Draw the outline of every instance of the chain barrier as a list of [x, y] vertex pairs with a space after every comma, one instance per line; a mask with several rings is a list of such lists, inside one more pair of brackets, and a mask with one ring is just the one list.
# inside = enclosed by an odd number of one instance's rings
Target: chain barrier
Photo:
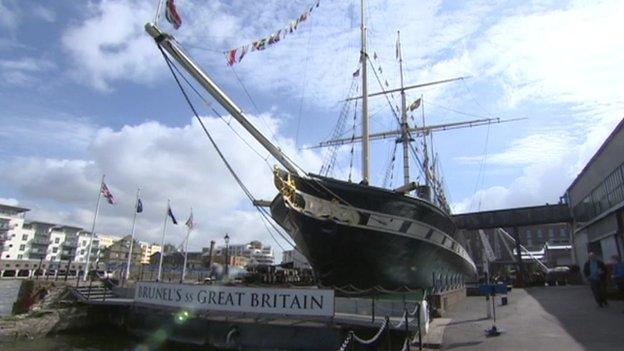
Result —
[[370, 345], [378, 341], [381, 336], [386, 330], [390, 324], [389, 317], [386, 316], [382, 324], [377, 332], [372, 338], [368, 339], [363, 339], [357, 336], [353, 331], [349, 331], [349, 333], [341, 345], [338, 351], [345, 351], [352, 341], [354, 341], [362, 345]]
[[348, 346], [349, 346], [353, 338], [353, 333], [354, 332], [350, 331], [347, 337], [343, 342], [341, 346], [338, 351], [346, 351]]
[[392, 293], [407, 292], [415, 292], [422, 291], [422, 289], [411, 289], [405, 285], [393, 290], [386, 289], [379, 285], [377, 285], [371, 288], [365, 289], [360, 289], [355, 286], [351, 284], [341, 286], [328, 286], [320, 285], [321, 287], [334, 289], [342, 293], [347, 294], [362, 294], [372, 292]]
[[392, 325], [392, 328], [397, 329], [401, 327], [409, 317], [412, 317], [417, 316], [420, 310], [420, 303], [417, 303], [413, 311], [409, 313], [406, 307], [399, 323], [395, 325]]

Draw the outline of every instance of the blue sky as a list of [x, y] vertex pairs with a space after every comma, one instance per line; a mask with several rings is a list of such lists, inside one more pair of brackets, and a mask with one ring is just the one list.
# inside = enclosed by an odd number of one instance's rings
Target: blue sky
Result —
[[[141, 186], [145, 209], [136, 230], [141, 240], [158, 241], [167, 198], [178, 216], [185, 218], [193, 206], [198, 227], [189, 245], [196, 250], [229, 232], [235, 243], [257, 238], [275, 246], [257, 215], [224, 168], [189, 111], [152, 40], [142, 31], [144, 23], [153, 19], [157, 1], [22, 1], [0, 0], [0, 200], [32, 208], [29, 218], [89, 226], [102, 173], [120, 204], [103, 208], [96, 230], [120, 234], [129, 230], [134, 193]], [[427, 122], [444, 123], [479, 117], [528, 118], [514, 123], [444, 132], [434, 135], [434, 144], [454, 210], [460, 212], [555, 202], [623, 115], [624, 45], [617, 14], [624, 13], [622, 1], [423, 1], [368, 1], [369, 50], [378, 54], [383, 77], [393, 86], [398, 85], [398, 65], [394, 57], [396, 30], [401, 30], [407, 85], [466, 75], [467, 80], [409, 92], [408, 100], [423, 96]], [[323, 1], [297, 31], [265, 51], [249, 53], [242, 62], [229, 69], [223, 52], [273, 33], [298, 16], [313, 1], [178, 1], [183, 24], [174, 34], [188, 51], [261, 128], [304, 168], [317, 173], [323, 160], [323, 152], [300, 150], [326, 138], [334, 127], [358, 64], [359, 29], [358, 1]], [[270, 199], [275, 193], [268, 164], [234, 134], [229, 127], [200, 102], [196, 101], [209, 127], [238, 172], [258, 198]], [[371, 172], [373, 184], [382, 185], [393, 141], [374, 142]], [[372, 130], [396, 128], [384, 99], [371, 99]], [[336, 177], [345, 178], [349, 171], [349, 147], [338, 157]], [[176, 244], [182, 240], [184, 228], [172, 228], [167, 237]], [[399, 185], [401, 164], [398, 153], [393, 186]], [[355, 180], [359, 180], [359, 147], [355, 147]], [[371, 92], [380, 90], [372, 77]], [[175, 32], [163, 21], [163, 30]], [[346, 128], [353, 128], [349, 117]]]

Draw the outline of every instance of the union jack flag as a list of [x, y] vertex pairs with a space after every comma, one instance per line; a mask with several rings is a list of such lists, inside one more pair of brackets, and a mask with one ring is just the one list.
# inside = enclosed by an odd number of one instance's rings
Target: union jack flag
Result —
[[174, 0], [167, 0], [166, 4], [165, 15], [166, 18], [168, 22], [169, 22], [173, 25], [174, 29], [177, 29], [181, 26], [181, 22], [182, 24], [181, 18], [177, 12], [174, 2]]
[[116, 202], [112, 194], [104, 182], [102, 182], [101, 185], [101, 194], [107, 199], [108, 203], [112, 205], [116, 203]]

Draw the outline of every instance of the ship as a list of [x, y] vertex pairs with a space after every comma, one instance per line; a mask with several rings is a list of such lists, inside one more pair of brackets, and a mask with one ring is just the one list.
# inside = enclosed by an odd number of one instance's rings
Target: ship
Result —
[[[377, 94], [368, 94], [367, 69], [366, 27], [364, 21], [364, 1], [362, 1], [361, 16], [361, 49], [360, 54], [362, 87], [360, 99], [362, 108], [362, 134], [358, 137], [330, 140], [320, 146], [340, 145], [361, 141], [362, 157], [362, 180], [356, 183], [306, 171], [299, 167], [251, 123], [244, 113], [185, 52], [172, 35], [164, 32], [154, 23], [147, 23], [145, 29], [156, 42], [164, 56], [172, 58], [184, 69], [280, 163], [273, 170], [274, 183], [278, 193], [268, 205], [272, 219], [292, 238], [298, 250], [306, 257], [313, 270], [319, 286], [333, 288], [340, 291], [361, 293], [432, 288], [436, 283], [457, 284], [476, 276], [476, 266], [465, 249], [455, 237], [456, 229], [444, 197], [441, 193], [442, 187], [425, 160], [421, 166], [426, 177], [423, 185], [410, 181], [408, 155], [415, 136], [426, 136], [433, 131], [502, 122], [498, 119], [485, 119], [439, 125], [412, 127], [408, 124], [405, 91], [411, 88], [452, 81], [453, 79], [405, 87], [403, 83], [402, 56], [401, 61], [401, 88], [383, 92], [401, 92], [401, 108], [400, 129], [386, 133], [370, 134], [368, 128], [368, 98]], [[404, 176], [402, 187], [391, 189], [369, 185], [369, 141], [387, 136], [394, 137], [403, 148]]]

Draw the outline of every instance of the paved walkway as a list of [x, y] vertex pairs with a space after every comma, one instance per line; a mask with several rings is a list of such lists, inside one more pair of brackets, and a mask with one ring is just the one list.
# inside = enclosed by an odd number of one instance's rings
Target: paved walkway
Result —
[[497, 327], [504, 330], [503, 334], [497, 337], [486, 338], [484, 330], [492, 326], [492, 319], [485, 319], [485, 297], [469, 297], [460, 303], [449, 316], [453, 319], [445, 329], [442, 350], [564, 350], [568, 351], [583, 350], [624, 350], [624, 302], [613, 300], [608, 308], [599, 308], [593, 300], [589, 286], [561, 286], [559, 287], [540, 287], [524, 289], [512, 289], [508, 306], [499, 306], [501, 300], [497, 297]]

